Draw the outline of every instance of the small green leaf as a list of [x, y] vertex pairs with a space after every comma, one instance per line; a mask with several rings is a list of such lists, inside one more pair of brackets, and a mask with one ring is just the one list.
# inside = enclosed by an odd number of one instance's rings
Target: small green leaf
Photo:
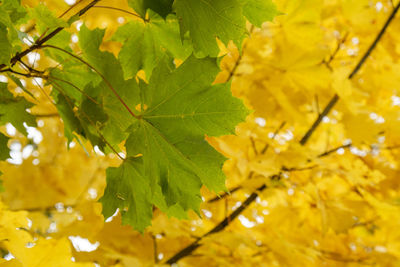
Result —
[[172, 12], [172, 5], [174, 0], [128, 0], [128, 4], [144, 19], [146, 15], [146, 11], [149, 9], [157, 13], [164, 18], [169, 14]]
[[[7, 28], [4, 25], [0, 24], [0, 64], [4, 64], [9, 65], [11, 57], [12, 57], [12, 47], [9, 41], [7, 36], [8, 34]], [[1, 13], [0, 15], [1, 17]]]
[[174, 6], [180, 25], [181, 37], [188, 31], [193, 41], [193, 45], [197, 56], [218, 56], [219, 50], [216, 40], [216, 36], [226, 45], [231, 39], [240, 47], [242, 41], [247, 31], [245, 20], [242, 13], [242, 7], [238, 0], [175, 0]]
[[22, 97], [15, 97], [8, 91], [6, 83], [0, 83], [0, 126], [7, 123], [11, 123], [20, 133], [27, 134], [24, 124], [25, 122], [29, 126], [36, 126], [36, 122], [35, 117], [27, 112], [27, 109], [31, 108], [34, 105]]
[[24, 22], [26, 21], [27, 13], [25, 9], [21, 4], [21, 0], [3, 0], [2, 3], [1, 8], [8, 12], [10, 19], [13, 23], [19, 23]]
[[31, 97], [36, 100], [36, 98], [31, 92], [26, 89], [26, 88], [22, 83], [20, 79], [11, 74], [8, 74], [8, 77], [20, 88], [27, 94]]
[[179, 31], [179, 26], [175, 16], [171, 15], [164, 19], [151, 12], [151, 17], [150, 22], [146, 23], [136, 21], [132, 21], [119, 28], [113, 37], [113, 40], [121, 42], [124, 44], [120, 52], [119, 59], [123, 68], [125, 79], [133, 78], [140, 69], [144, 70], [147, 78], [150, 78], [152, 72], [157, 63], [157, 60], [162, 57], [165, 53], [169, 53], [174, 58], [184, 60], [191, 54], [192, 50], [191, 45], [187, 40], [181, 41]]
[[150, 225], [152, 217], [151, 190], [148, 179], [143, 174], [143, 166], [141, 159], [129, 158], [117, 168], [107, 168], [107, 187], [102, 198], [99, 200], [103, 205], [103, 214], [105, 218], [107, 218], [113, 215], [117, 208], [120, 209], [122, 216], [122, 222], [125, 224], [129, 224], [142, 233], [146, 227]]
[[242, 0], [244, 1], [243, 12], [244, 16], [254, 25], [258, 27], [261, 27], [262, 23], [268, 21], [272, 21], [274, 17], [280, 14], [275, 4], [270, 0]]
[[30, 17], [36, 21], [37, 28], [40, 33], [42, 33], [47, 29], [54, 29], [60, 27], [67, 27], [69, 26], [67, 22], [62, 19], [56, 17], [48, 8], [48, 7], [43, 4], [38, 4], [33, 8], [29, 9]]
[[0, 134], [0, 160], [7, 160], [5, 159], [9, 158], [9, 149], [7, 145], [9, 138], [3, 134], [1, 132]]
[[73, 110], [74, 104], [73, 105], [73, 100], [62, 94], [58, 93], [57, 94], [54, 90], [53, 97], [56, 101], [56, 106], [59, 113], [64, 123], [64, 133], [65, 137], [69, 140], [67, 141], [70, 142], [74, 139], [74, 135], [73, 132], [75, 132], [79, 134], [81, 134], [83, 129], [82, 128], [79, 120], [76, 116]]

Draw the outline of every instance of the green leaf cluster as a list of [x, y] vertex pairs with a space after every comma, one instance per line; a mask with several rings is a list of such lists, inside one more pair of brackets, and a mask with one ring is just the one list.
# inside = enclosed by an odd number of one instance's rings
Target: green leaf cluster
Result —
[[[234, 133], [235, 126], [250, 114], [241, 101], [230, 94], [230, 83], [213, 84], [219, 69], [217, 56], [219, 52], [217, 38], [225, 44], [232, 41], [239, 47], [247, 33], [246, 20], [259, 27], [264, 21], [271, 20], [278, 12], [270, 0], [128, 0], [129, 4], [142, 19], [133, 20], [120, 27], [110, 40], [122, 43], [118, 56], [99, 49], [104, 40], [105, 30], [98, 29], [90, 30], [84, 24], [79, 31], [79, 55], [75, 54], [69, 45], [71, 34], [66, 31], [58, 32], [41, 47], [47, 56], [60, 64], [46, 70], [47, 83], [53, 87], [51, 95], [65, 126], [65, 135], [69, 142], [81, 136], [106, 153], [110, 152], [120, 154], [120, 145], [124, 144], [126, 153], [121, 166], [107, 169], [107, 186], [101, 200], [104, 217], [110, 217], [118, 208], [122, 214], [123, 222], [142, 232], [151, 223], [153, 206], [172, 216], [186, 218], [188, 209], [198, 212], [201, 201], [200, 190], [203, 185], [216, 192], [225, 191], [225, 176], [221, 169], [225, 159], [205, 140], [205, 136], [219, 136]], [[0, 6], [0, 62], [10, 67], [10, 59], [15, 55], [17, 39], [24, 35], [17, 31], [15, 26], [27, 19], [35, 21], [38, 33], [44, 36], [50, 31], [68, 27], [76, 17], [67, 22], [58, 18], [44, 5], [40, 4], [26, 12], [19, 1], [6, 0]], [[25, 131], [24, 124], [35, 125], [35, 118], [26, 111], [33, 105], [21, 97], [15, 97], [7, 90], [7, 84], [0, 83], [0, 125], [10, 122], [21, 132]], [[0, 135], [1, 160], [7, 153], [7, 137]], [[18, 79], [10, 75], [16, 84]], [[145, 76], [137, 75], [144, 70]], [[176, 62], [183, 62], [178, 68]]]
[[169, 14], [175, 14], [178, 20], [180, 28], [180, 34], [183, 41], [187, 33], [190, 36], [196, 56], [203, 57], [209, 56], [216, 57], [219, 52], [219, 48], [217, 44], [216, 37], [225, 44], [232, 40], [239, 48], [242, 41], [247, 34], [246, 23], [246, 19], [256, 26], [260, 27], [263, 22], [272, 20], [275, 16], [279, 14], [275, 6], [271, 0], [174, 0], [152, 0], [148, 1], [140, 0], [130, 0], [129, 5], [148, 22], [153, 23], [151, 18], [146, 17], [146, 10], [151, 10], [164, 18]]

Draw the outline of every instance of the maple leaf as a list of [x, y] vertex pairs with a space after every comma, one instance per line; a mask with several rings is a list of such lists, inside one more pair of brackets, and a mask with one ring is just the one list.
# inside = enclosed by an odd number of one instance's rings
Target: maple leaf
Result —
[[[0, 62], [9, 62], [10, 58], [11, 58], [12, 48], [11, 44], [9, 42], [7, 35], [7, 29], [4, 25], [0, 23]], [[0, 14], [1, 16], [1, 12]]]
[[0, 134], [0, 160], [7, 160], [5, 159], [9, 158], [9, 150], [7, 145], [9, 138], [3, 134], [1, 132]]
[[166, 16], [172, 12], [172, 8], [173, 0], [128, 0], [129, 5], [139, 14], [140, 14], [144, 19], [146, 15], [146, 11], [149, 9], [157, 13], [161, 16], [165, 18]]
[[[213, 59], [196, 59], [192, 57], [177, 69], [173, 69], [166, 61], [160, 64], [154, 71], [148, 85], [141, 85], [142, 107], [141, 119], [136, 121], [129, 129], [130, 135], [125, 144], [128, 156], [133, 157], [141, 154], [143, 159], [143, 174], [149, 182], [153, 196], [152, 202], [163, 210], [179, 217], [185, 217], [186, 211], [190, 209], [198, 211], [201, 200], [199, 192], [202, 183], [215, 192], [225, 190], [224, 180], [225, 176], [220, 169], [225, 159], [210, 146], [204, 139], [204, 135], [217, 136], [228, 134], [232, 134], [236, 124], [245, 118], [248, 112], [239, 99], [232, 97], [229, 88], [229, 84], [210, 85], [218, 72], [218, 68]], [[138, 206], [137, 200], [127, 196], [118, 199], [119, 191], [108, 187], [105, 192], [104, 199], [115, 198], [115, 202], [125, 203], [125, 199], [132, 199], [128, 206]], [[109, 201], [103, 201], [106, 211], [106, 215], [110, 215], [110, 211], [122, 205], [112, 204], [113, 209], [109, 207]], [[141, 179], [133, 174], [129, 175], [124, 175], [122, 179]], [[134, 224], [133, 226], [141, 229], [141, 225]], [[124, 181], [125, 185], [130, 181]]]
[[275, 4], [272, 1], [268, 0], [242, 0], [243, 4], [243, 15], [254, 25], [258, 27], [261, 27], [262, 23], [266, 22], [267, 21], [272, 21], [272, 19], [276, 16], [280, 14], [277, 9]]
[[[146, 72], [146, 77], [149, 78], [160, 57], [166, 53], [170, 54], [174, 58], [184, 60], [191, 54], [192, 50], [189, 40], [180, 41], [179, 26], [176, 18], [172, 15], [168, 16], [165, 20], [155, 14], [151, 13], [147, 22], [132, 21], [120, 27], [114, 35], [112, 39], [123, 43], [124, 44], [119, 54], [119, 59], [124, 72], [125, 79], [134, 77], [141, 68]], [[133, 31], [136, 34], [132, 35]]]
[[242, 14], [242, 8], [237, 0], [204, 0], [200, 1], [194, 0], [174, 0], [174, 6], [180, 25], [180, 31], [182, 37], [188, 30], [193, 41], [194, 50], [201, 56], [217, 56], [219, 52], [215, 37], [218, 37], [222, 42], [226, 44], [232, 39], [237, 45], [242, 41], [245, 36], [246, 31], [245, 24], [245, 20]]
[[68, 23], [62, 19], [55, 17], [55, 16], [48, 8], [48, 7], [43, 4], [40, 4], [29, 10], [30, 16], [32, 18], [36, 20], [36, 22], [39, 32], [43, 33], [46, 29], [52, 30], [59, 27], [67, 27]]
[[36, 122], [35, 117], [27, 112], [26, 110], [32, 107], [33, 105], [22, 97], [15, 97], [8, 91], [6, 83], [0, 83], [0, 123], [4, 124], [8, 122], [10, 123], [22, 133], [26, 133], [26, 128], [25, 130], [24, 123], [25, 123], [29, 126], [36, 126]]
[[146, 227], [151, 223], [152, 215], [151, 190], [149, 180], [143, 174], [143, 164], [140, 159], [129, 158], [118, 168], [109, 168], [107, 171], [107, 183], [108, 185], [104, 194], [100, 201], [103, 205], [103, 213], [106, 219], [115, 213], [116, 208], [120, 209], [122, 213], [123, 223], [126, 224], [133, 225], [138, 231], [143, 232]]

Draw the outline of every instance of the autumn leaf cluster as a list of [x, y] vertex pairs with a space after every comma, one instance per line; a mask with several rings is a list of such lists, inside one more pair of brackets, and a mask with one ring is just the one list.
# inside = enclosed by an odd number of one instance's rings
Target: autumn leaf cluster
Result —
[[[66, 17], [60, 16], [72, 5], [67, 2], [26, 0], [20, 5], [15, 1], [1, 1], [0, 16], [0, 64], [4, 62], [0, 79], [0, 153], [3, 188], [0, 205], [0, 266], [161, 266], [176, 263], [181, 266], [398, 266], [400, 262], [400, 185], [399, 181], [400, 117], [400, 19], [395, 15], [400, 6], [396, 1], [344, 0], [278, 0], [274, 1], [238, 0], [214, 1], [215, 14], [211, 13], [202, 5], [213, 1], [111, 1], [76, 1], [75, 12], [90, 6], [84, 13]], [[14, 60], [15, 56], [32, 47], [32, 43], [42, 47]], [[59, 28], [64, 29], [42, 44], [48, 34]], [[210, 19], [216, 14], [222, 17], [221, 25]]]

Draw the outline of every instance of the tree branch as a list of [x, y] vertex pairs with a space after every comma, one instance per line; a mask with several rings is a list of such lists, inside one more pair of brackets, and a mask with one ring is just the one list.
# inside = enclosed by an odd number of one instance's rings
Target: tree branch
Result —
[[[358, 72], [361, 68], [376, 46], [381, 39], [388, 27], [398, 11], [400, 7], [400, 1], [393, 10], [380, 31], [368, 49], [364, 54], [347, 78], [352, 79]], [[329, 114], [329, 113], [338, 101], [340, 97], [336, 93], [331, 99], [327, 105], [322, 112], [317, 118], [311, 127], [302, 138], [300, 141], [300, 145], [305, 145], [311, 136], [320, 124], [325, 116]]]
[[166, 261], [166, 264], [172, 264], [189, 255], [201, 245], [199, 243], [201, 239], [207, 236], [221, 231], [227, 227], [231, 221], [232, 221], [242, 213], [258, 196], [259, 193], [268, 187], [265, 184], [260, 187], [247, 198], [238, 208], [222, 221], [212, 229], [201, 237], [180, 251], [172, 257]]
[[320, 124], [325, 116], [329, 115], [328, 114], [335, 105], [339, 99], [339, 97], [336, 93], [331, 99], [324, 109], [318, 116], [314, 123], [302, 138], [299, 143], [302, 145], [305, 145], [308, 141], [311, 136]]
[[[10, 62], [12, 66], [17, 62], [23, 58], [25, 56], [31, 52], [39, 48], [46, 42], [52, 38], [65, 28], [63, 27], [58, 27], [43, 38], [37, 40], [34, 45], [31, 46], [25, 50], [20, 53], [17, 53], [10, 61]], [[75, 14], [75, 16], [81, 16], [84, 14], [92, 7], [101, 0], [93, 0], [87, 5], [85, 7]], [[5, 64], [0, 64], [0, 70], [4, 69], [7, 65]]]
[[330, 155], [330, 154], [335, 152], [339, 150], [340, 149], [350, 148], [351, 147], [351, 143], [344, 145], [342, 145], [327, 151], [317, 156], [319, 158], [324, 157]]

